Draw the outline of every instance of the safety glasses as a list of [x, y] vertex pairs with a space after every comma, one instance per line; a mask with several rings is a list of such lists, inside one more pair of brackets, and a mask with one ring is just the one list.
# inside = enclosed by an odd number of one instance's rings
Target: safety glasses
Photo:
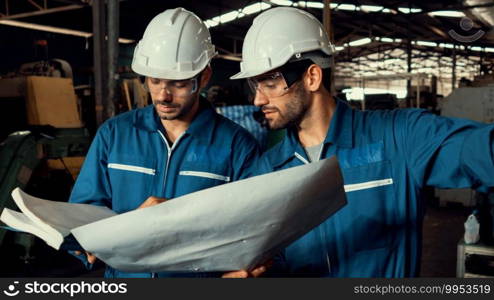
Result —
[[287, 94], [294, 83], [300, 81], [308, 67], [313, 63], [310, 60], [306, 59], [300, 61], [290, 62], [275, 71], [247, 79], [247, 81], [253, 95], [258, 91], [267, 97], [279, 97]]
[[287, 83], [282, 73], [280, 72], [275, 72], [266, 74], [247, 79], [250, 88], [252, 93], [254, 94], [258, 91], [267, 97], [278, 97], [282, 96], [288, 92], [289, 88]]
[[150, 92], [156, 94], [161, 92], [161, 90], [165, 89], [167, 93], [172, 95], [175, 97], [186, 97], [192, 94], [197, 91], [198, 85], [197, 76], [191, 79], [181, 80], [170, 80], [155, 78], [149, 78], [147, 83]]

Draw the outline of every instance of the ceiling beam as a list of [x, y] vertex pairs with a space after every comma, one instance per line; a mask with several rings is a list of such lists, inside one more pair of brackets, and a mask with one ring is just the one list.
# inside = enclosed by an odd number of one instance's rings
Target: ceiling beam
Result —
[[48, 14], [78, 9], [85, 7], [84, 5], [69, 5], [65, 6], [47, 9], [43, 9], [36, 11], [29, 12], [10, 15], [5, 15], [1, 17], [0, 16], [0, 20], [5, 20], [16, 19], [35, 16]]

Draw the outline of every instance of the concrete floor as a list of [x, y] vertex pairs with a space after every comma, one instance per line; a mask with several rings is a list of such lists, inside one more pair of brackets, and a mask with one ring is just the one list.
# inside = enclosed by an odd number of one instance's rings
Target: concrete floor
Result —
[[452, 205], [457, 203], [453, 203], [444, 207], [440, 207], [433, 205], [428, 205], [424, 221], [423, 232], [422, 259], [420, 277], [456, 277], [456, 267], [457, 245], [458, 241], [463, 237], [464, 231], [464, 222], [473, 209], [467, 208], [460, 205]]

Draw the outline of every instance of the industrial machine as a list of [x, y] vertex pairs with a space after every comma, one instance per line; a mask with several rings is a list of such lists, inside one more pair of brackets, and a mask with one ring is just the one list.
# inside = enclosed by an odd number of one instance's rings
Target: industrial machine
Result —
[[[10, 194], [15, 187], [20, 187], [32, 194], [52, 200], [67, 201], [71, 189], [91, 142], [91, 136], [81, 120], [77, 99], [71, 77], [72, 73], [67, 63], [59, 60], [33, 63], [23, 65], [15, 77], [0, 79], [0, 108], [2, 124], [0, 132], [0, 212], [5, 207], [16, 209]], [[0, 275], [9, 276], [33, 276], [37, 274], [29, 270], [37, 260], [35, 248], [42, 242], [34, 237], [24, 233], [9, 231], [2, 227], [0, 231], [0, 251], [7, 260], [1, 268]], [[46, 260], [48, 256], [44, 255], [38, 261]]]

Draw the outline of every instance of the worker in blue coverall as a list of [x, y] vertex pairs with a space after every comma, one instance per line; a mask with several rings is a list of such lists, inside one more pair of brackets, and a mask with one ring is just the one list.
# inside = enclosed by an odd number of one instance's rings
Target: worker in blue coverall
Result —
[[[428, 186], [443, 188], [471, 188], [483, 189], [494, 186], [493, 141], [494, 126], [481, 124], [468, 120], [439, 117], [419, 109], [402, 109], [390, 111], [354, 111], [345, 103], [332, 97], [330, 75], [333, 68], [334, 49], [321, 23], [311, 14], [295, 8], [280, 7], [265, 11], [255, 18], [244, 40], [240, 74], [233, 75], [232, 79], [246, 78], [255, 94], [254, 104], [262, 108], [271, 129], [287, 128], [287, 136], [263, 156], [267, 164], [266, 171], [280, 170], [320, 160], [336, 155], [342, 170], [348, 204], [334, 215], [286, 248], [270, 270], [278, 276], [313, 277], [409, 277], [418, 276], [421, 257], [422, 226], [424, 215], [423, 187]], [[239, 271], [238, 278], [249, 274]]]
[[[258, 156], [258, 147], [254, 138], [241, 127], [216, 113], [206, 100], [199, 97], [199, 90], [206, 86], [212, 72], [209, 63], [215, 52], [208, 29], [196, 15], [182, 8], [168, 9], [155, 17], [148, 25], [142, 39], [135, 49], [132, 65], [134, 71], [144, 77], [154, 105], [124, 113], [107, 121], [98, 130], [72, 192], [70, 203], [86, 203], [109, 207], [117, 213], [122, 213], [139, 208], [146, 207], [193, 192], [251, 176]], [[105, 277], [129, 277], [214, 276], [218, 274], [169, 272], [157, 273], [128, 273], [106, 267]], [[77, 257], [89, 264], [94, 263], [96, 259], [92, 254], [76, 252]]]

